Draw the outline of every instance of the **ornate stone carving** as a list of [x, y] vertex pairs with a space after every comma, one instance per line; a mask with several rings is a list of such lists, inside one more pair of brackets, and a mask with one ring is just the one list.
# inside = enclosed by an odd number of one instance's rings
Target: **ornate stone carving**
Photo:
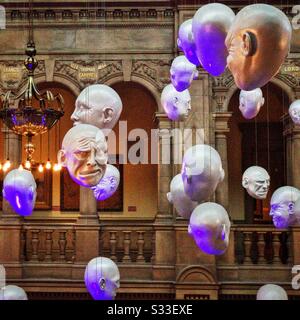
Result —
[[98, 60], [89, 62], [83, 61], [73, 61], [70, 60], [66, 61], [56, 61], [54, 69], [54, 75], [58, 75], [67, 78], [81, 88], [93, 83], [104, 83], [109, 79], [116, 76], [122, 75], [122, 61], [102, 61]]
[[[23, 60], [19, 61], [0, 61], [0, 88], [3, 90], [10, 90], [17, 91], [21, 87], [23, 83], [27, 78], [27, 72]], [[39, 61], [38, 65], [35, 71], [35, 78], [45, 74], [45, 65], [44, 61]]]
[[140, 77], [152, 83], [155, 87], [161, 91], [170, 81], [170, 77], [169, 73], [171, 61], [158, 60], [139, 60], [137, 61], [133, 61], [132, 74], [133, 75]]
[[213, 83], [214, 87], [229, 88], [234, 84], [234, 80], [232, 75], [228, 69], [226, 69], [224, 73], [221, 76], [217, 77], [213, 77]]

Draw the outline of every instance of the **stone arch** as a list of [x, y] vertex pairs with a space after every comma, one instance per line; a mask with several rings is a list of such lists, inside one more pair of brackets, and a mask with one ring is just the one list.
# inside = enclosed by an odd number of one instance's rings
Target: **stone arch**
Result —
[[[157, 111], [162, 112], [164, 112], [160, 102], [160, 93], [155, 86], [151, 83], [142, 78], [136, 76], [132, 76], [131, 79], [132, 82], [135, 82], [141, 85], [147, 89], [151, 94], [155, 100], [157, 105]], [[115, 76], [104, 82], [103, 84], [110, 86], [114, 84], [119, 82], [123, 82], [124, 80], [123, 76]]]
[[189, 266], [185, 268], [181, 271], [177, 277], [176, 282], [179, 283], [183, 283], [190, 282], [208, 284], [216, 284], [217, 282], [215, 277], [209, 269], [203, 266], [193, 265], [195, 266]]
[[[281, 79], [285, 77], [280, 74], [271, 79], [270, 82], [274, 84], [284, 91], [288, 97], [290, 103], [295, 100], [296, 96], [296, 95], [292, 87], [289, 86], [286, 82]], [[223, 109], [224, 111], [228, 111], [228, 106], [229, 108], [230, 101], [237, 89], [238, 91], [239, 89], [234, 82], [233, 82], [231, 86], [228, 89], [225, 100], [224, 101]]]

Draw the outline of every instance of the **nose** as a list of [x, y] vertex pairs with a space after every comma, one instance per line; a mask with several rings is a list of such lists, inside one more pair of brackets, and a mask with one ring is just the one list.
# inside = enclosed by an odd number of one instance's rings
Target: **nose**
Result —
[[78, 113], [76, 110], [72, 113], [71, 118], [71, 120], [74, 121], [78, 121], [79, 120]]
[[188, 106], [187, 110], [190, 111], [191, 109], [191, 104], [192, 103], [188, 102]]
[[95, 151], [96, 150], [92, 149], [88, 158], [87, 165], [90, 166], [94, 166], [96, 165], [95, 156]]

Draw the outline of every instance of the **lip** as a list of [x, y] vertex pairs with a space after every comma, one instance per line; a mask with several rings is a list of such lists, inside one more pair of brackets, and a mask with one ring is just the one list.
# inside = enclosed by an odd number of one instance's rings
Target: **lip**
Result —
[[88, 171], [82, 172], [81, 171], [80, 176], [84, 178], [88, 178], [93, 177], [100, 173], [101, 170], [99, 168], [98, 170], [94, 170], [89, 172]]

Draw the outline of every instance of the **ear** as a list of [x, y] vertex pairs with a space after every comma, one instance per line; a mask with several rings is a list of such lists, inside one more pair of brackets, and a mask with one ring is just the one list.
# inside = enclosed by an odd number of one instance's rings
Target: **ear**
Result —
[[225, 172], [223, 168], [221, 169], [220, 182], [222, 182], [223, 181], [225, 176]]
[[62, 167], [66, 167], [67, 166], [66, 162], [66, 158], [65, 151], [61, 149], [62, 150], [59, 150], [57, 155], [58, 165], [59, 163]]
[[223, 224], [221, 234], [221, 239], [224, 241], [226, 238], [226, 228], [225, 224]]
[[181, 41], [178, 37], [177, 41], [177, 45], [180, 50], [182, 50], [181, 43]]
[[242, 185], [245, 189], [246, 188], [249, 186], [249, 182], [248, 178], [244, 178], [242, 181]]
[[262, 97], [260, 107], [264, 105], [265, 103], [265, 101], [264, 97]]
[[104, 123], [108, 123], [112, 121], [113, 113], [113, 109], [110, 107], [106, 107], [106, 109], [105, 107], [103, 111], [104, 117]]
[[190, 224], [188, 226], [188, 233], [191, 237], [192, 235], [192, 230]]
[[171, 192], [168, 192], [167, 194], [167, 198], [170, 204], [173, 204], [172, 197], [172, 196]]
[[199, 76], [199, 73], [197, 69], [194, 73], [193, 78], [193, 80], [197, 80]]
[[244, 56], [253, 56], [256, 51], [256, 38], [254, 34], [250, 32], [246, 31], [242, 36], [242, 52]]
[[177, 109], [178, 99], [176, 96], [173, 98], [173, 104], [172, 104], [174, 109]]

